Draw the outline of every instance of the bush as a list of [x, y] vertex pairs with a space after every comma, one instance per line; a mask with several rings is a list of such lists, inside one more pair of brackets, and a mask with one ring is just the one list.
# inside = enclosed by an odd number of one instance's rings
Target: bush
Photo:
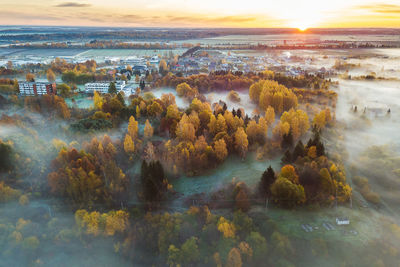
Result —
[[71, 124], [71, 129], [75, 131], [84, 132], [97, 131], [99, 130], [110, 129], [112, 128], [112, 124], [111, 122], [104, 119], [83, 119], [73, 124]]

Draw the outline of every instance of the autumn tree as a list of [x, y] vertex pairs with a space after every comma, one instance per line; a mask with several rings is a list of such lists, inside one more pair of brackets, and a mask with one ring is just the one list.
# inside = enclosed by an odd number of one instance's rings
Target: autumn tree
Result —
[[228, 255], [227, 262], [227, 266], [232, 267], [241, 267], [242, 265], [242, 261], [240, 251], [236, 248], [232, 248], [229, 253]]
[[261, 117], [258, 123], [254, 120], [251, 120], [247, 125], [246, 131], [248, 138], [248, 139], [251, 144], [255, 143], [264, 144], [266, 139], [267, 134], [267, 130], [268, 128], [265, 119]]
[[52, 69], [50, 68], [49, 68], [46, 73], [47, 79], [48, 81], [52, 83], [55, 82], [56, 78], [56, 76]]
[[226, 143], [225, 143], [224, 139], [218, 139], [214, 144], [214, 149], [217, 159], [221, 162], [223, 162], [227, 156], [228, 155], [228, 151], [226, 147]]
[[243, 159], [246, 155], [246, 154], [248, 147], [248, 142], [247, 135], [242, 127], [239, 127], [234, 136], [235, 140], [235, 147], [237, 151], [241, 156]]
[[190, 266], [198, 261], [200, 257], [200, 252], [197, 244], [198, 240], [196, 237], [190, 237], [183, 243], [180, 249], [174, 246], [175, 245], [170, 245], [168, 249], [168, 256], [167, 263], [171, 266]]
[[147, 119], [145, 123], [144, 132], [144, 136], [146, 139], [150, 139], [153, 135], [154, 130], [153, 129], [153, 128], [150, 123], [148, 119]]
[[193, 124], [189, 121], [189, 117], [185, 114], [184, 114], [179, 122], [177, 126], [176, 133], [177, 138], [182, 141], [188, 141], [192, 142], [194, 141], [196, 137], [195, 132], [195, 128]]
[[48, 176], [48, 182], [52, 193], [58, 196], [66, 197], [72, 206], [80, 208], [92, 208], [96, 204], [102, 203], [108, 205], [119, 204], [125, 199], [128, 179], [119, 167], [115, 164], [114, 157], [116, 152], [111, 142], [105, 138], [100, 142], [94, 138], [91, 143], [84, 147], [93, 153], [87, 153], [83, 150], [79, 152], [73, 148], [68, 150], [62, 149], [53, 163], [53, 171]]
[[138, 137], [138, 123], [132, 115], [129, 119], [128, 128], [128, 133], [131, 137], [133, 141], [134, 140]]
[[219, 220], [217, 225], [218, 231], [220, 231], [223, 235], [224, 238], [235, 238], [236, 233], [236, 229], [234, 224], [223, 217], [221, 216]]
[[216, 135], [219, 133], [228, 131], [227, 130], [227, 127], [225, 119], [223, 115], [222, 114], [218, 114], [217, 118], [213, 115], [211, 115], [209, 124], [208, 125], [209, 130], [211, 134]]
[[195, 98], [198, 94], [198, 91], [190, 86], [189, 84], [185, 83], [180, 83], [182, 84], [178, 84], [176, 88], [176, 93], [177, 91], [178, 96], [183, 97], [187, 97], [185, 98], [191, 99]]
[[281, 168], [281, 173], [280, 171], [279, 177], [283, 177], [289, 180], [293, 183], [299, 184], [299, 178], [294, 167], [291, 165], [286, 165]]
[[297, 97], [291, 89], [289, 89], [283, 85], [279, 84], [275, 81], [267, 80], [262, 80], [255, 83], [250, 87], [249, 91], [249, 95], [252, 101], [256, 103], [265, 111], [269, 106], [273, 107], [275, 111], [279, 114], [292, 108], [296, 108], [298, 104], [298, 100]]
[[303, 204], [306, 200], [305, 194], [303, 186], [294, 183], [288, 179], [282, 176], [280, 176], [274, 183], [271, 187], [271, 193], [274, 200], [280, 205], [284, 207], [290, 208], [296, 205]]
[[120, 210], [116, 211], [111, 211], [107, 213], [100, 213], [96, 211], [90, 212], [83, 209], [75, 211], [75, 222], [78, 227], [78, 229], [87, 235], [98, 236], [100, 235], [105, 236], [113, 236], [117, 233], [123, 233], [128, 229], [129, 225], [129, 213], [125, 211]]
[[29, 82], [34, 82], [35, 80], [35, 75], [32, 73], [27, 73], [26, 76], [26, 81]]
[[103, 103], [103, 99], [97, 91], [94, 91], [94, 94], [93, 101], [95, 109], [100, 110], [102, 109]]
[[293, 135], [294, 140], [298, 140], [301, 136], [307, 132], [310, 127], [309, 119], [307, 115], [304, 111], [300, 110], [297, 110], [291, 109], [287, 112], [284, 112], [281, 117], [280, 121], [282, 124], [287, 123], [288, 123], [290, 127], [289, 129]]
[[273, 107], [272, 106], [268, 106], [266, 111], [265, 114], [265, 119], [267, 123], [268, 126], [272, 125], [274, 123], [275, 119], [275, 112]]
[[332, 120], [330, 112], [330, 111], [327, 107], [327, 109], [321, 111], [320, 113], [316, 114], [313, 120], [312, 125], [318, 130], [325, 128], [326, 124], [330, 122]]
[[164, 76], [168, 71], [168, 66], [165, 60], [163, 58], [159, 63], [159, 73]]
[[327, 168], [322, 168], [319, 173], [320, 174], [321, 182], [321, 188], [323, 192], [329, 195], [331, 195], [333, 194], [333, 190], [334, 188], [332, 179], [330, 174]]
[[163, 94], [162, 93], [161, 100], [167, 108], [168, 107], [171, 105], [177, 104], [176, 103], [174, 94], [170, 93], [167, 94]]
[[9, 201], [12, 201], [17, 199], [21, 196], [21, 192], [18, 190], [14, 189], [11, 187], [5, 184], [3, 180], [1, 183], [0, 181], [0, 203], [5, 203]]
[[244, 212], [247, 212], [250, 208], [250, 204], [247, 193], [245, 192], [247, 191], [242, 188], [241, 187], [235, 197], [235, 207], [240, 210]]
[[128, 134], [125, 135], [124, 144], [124, 150], [127, 154], [131, 154], [134, 153], [135, 148], [134, 143], [130, 135]]
[[64, 97], [64, 98], [69, 96], [71, 92], [71, 87], [64, 83], [62, 84], [58, 84], [57, 87], [57, 91], [60, 96]]
[[239, 95], [236, 91], [232, 90], [231, 90], [228, 95], [228, 99], [232, 101], [233, 102], [240, 102], [240, 100], [241, 100]]

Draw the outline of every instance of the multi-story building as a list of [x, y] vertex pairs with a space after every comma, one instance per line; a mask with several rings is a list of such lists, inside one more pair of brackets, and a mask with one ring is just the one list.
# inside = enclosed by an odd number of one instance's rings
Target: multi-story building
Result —
[[19, 90], [21, 95], [29, 95], [27, 96], [42, 95], [48, 94], [55, 95], [56, 93], [56, 85], [55, 83], [37, 82], [19, 82]]
[[[97, 91], [99, 93], [108, 93], [110, 85], [111, 82], [98, 82], [94, 83], [86, 83], [85, 86], [85, 92], [88, 93], [94, 93], [94, 91]], [[125, 81], [119, 81], [115, 83], [115, 84], [117, 91], [118, 92], [124, 89], [125, 85], [126, 87]]]

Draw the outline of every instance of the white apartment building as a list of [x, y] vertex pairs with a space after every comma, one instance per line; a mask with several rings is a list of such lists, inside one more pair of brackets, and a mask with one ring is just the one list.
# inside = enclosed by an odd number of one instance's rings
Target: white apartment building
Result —
[[53, 94], [54, 96], [56, 93], [56, 85], [55, 83], [37, 82], [19, 82], [19, 87], [20, 95], [32, 96], [37, 95]]
[[[111, 82], [98, 82], [94, 83], [86, 83], [85, 86], [85, 92], [88, 93], [94, 93], [94, 91], [96, 91], [103, 94], [108, 93], [108, 92]], [[125, 85], [126, 87], [125, 81], [119, 81], [115, 83], [115, 84], [117, 91], [118, 92], [124, 89]]]

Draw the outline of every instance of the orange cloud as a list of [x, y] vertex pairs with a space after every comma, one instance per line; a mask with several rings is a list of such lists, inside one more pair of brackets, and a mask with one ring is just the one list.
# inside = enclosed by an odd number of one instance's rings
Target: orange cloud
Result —
[[374, 5], [367, 5], [359, 6], [360, 9], [364, 9], [370, 11], [374, 13], [391, 14], [393, 14], [400, 13], [400, 5], [384, 4], [378, 4]]

